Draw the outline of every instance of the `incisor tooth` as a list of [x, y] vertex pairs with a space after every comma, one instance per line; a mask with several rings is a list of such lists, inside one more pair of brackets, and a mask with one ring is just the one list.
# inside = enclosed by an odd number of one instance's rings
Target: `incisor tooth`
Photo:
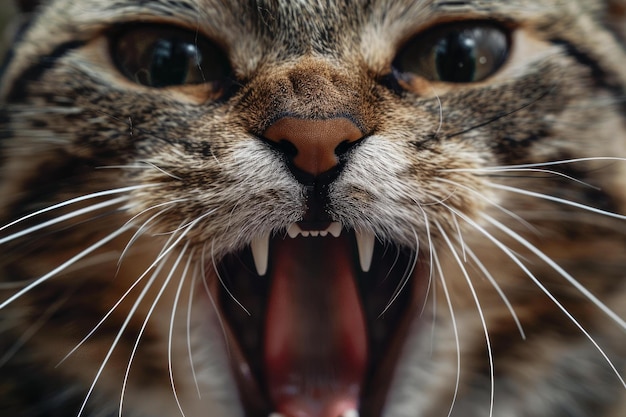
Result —
[[361, 268], [363, 272], [368, 272], [371, 266], [373, 255], [375, 239], [375, 235], [370, 232], [362, 232], [356, 231], [356, 237], [359, 256], [360, 264]]
[[263, 234], [253, 239], [251, 245], [251, 249], [255, 265], [258, 275], [263, 276], [267, 273], [268, 264], [269, 248], [269, 234]]
[[299, 226], [295, 223], [293, 223], [287, 230], [287, 234], [288, 234], [290, 238], [294, 238], [298, 236], [301, 232], [301, 230]]
[[339, 237], [341, 233], [342, 229], [342, 227], [341, 223], [337, 222], [334, 222], [330, 224], [330, 225], [327, 229], [327, 230], [331, 235], [335, 237]]
[[340, 416], [343, 417], [359, 417], [359, 412], [356, 410], [350, 410], [345, 412]]
[[271, 413], [268, 417], [286, 417], [282, 414], [278, 413], [274, 412], [275, 413]]

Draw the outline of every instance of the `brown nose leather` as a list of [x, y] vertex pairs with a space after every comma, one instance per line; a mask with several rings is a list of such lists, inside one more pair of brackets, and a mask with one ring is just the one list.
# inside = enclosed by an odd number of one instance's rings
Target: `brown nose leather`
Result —
[[321, 120], [301, 119], [290, 117], [285, 117], [278, 120], [268, 128], [263, 134], [265, 138], [277, 143], [284, 141], [291, 143], [298, 150], [293, 160], [294, 165], [303, 171], [316, 176], [333, 168], [339, 163], [336, 153], [337, 147], [344, 142], [351, 143], [356, 141], [363, 137], [361, 130], [351, 121], [346, 118], [336, 118]]

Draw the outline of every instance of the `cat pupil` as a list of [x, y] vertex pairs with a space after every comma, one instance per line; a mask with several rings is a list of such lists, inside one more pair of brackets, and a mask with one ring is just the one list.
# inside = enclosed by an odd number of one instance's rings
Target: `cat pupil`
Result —
[[197, 68], [201, 61], [201, 55], [195, 45], [170, 39], [160, 39], [155, 43], [150, 66], [150, 72], [151, 85], [155, 87], [162, 87], [170, 85], [180, 85], [189, 82], [194, 82], [197, 80], [187, 80], [195, 75], [189, 73]]
[[446, 37], [442, 38], [435, 48], [435, 62], [438, 76], [442, 81], [465, 82], [469, 82], [473, 81], [475, 77], [477, 64], [476, 51], [476, 43], [474, 39], [465, 32], [453, 32]]

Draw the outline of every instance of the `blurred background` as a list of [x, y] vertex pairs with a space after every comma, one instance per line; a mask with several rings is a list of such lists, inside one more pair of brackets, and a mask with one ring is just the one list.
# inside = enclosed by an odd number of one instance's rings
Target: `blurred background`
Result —
[[7, 31], [10, 26], [13, 16], [14, 18], [15, 10], [13, 4], [13, 0], [0, 0], [0, 56], [3, 56], [6, 49], [8, 40]]

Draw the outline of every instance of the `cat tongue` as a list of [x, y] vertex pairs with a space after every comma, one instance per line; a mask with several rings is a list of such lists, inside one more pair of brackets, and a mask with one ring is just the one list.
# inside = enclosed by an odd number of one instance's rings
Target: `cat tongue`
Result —
[[356, 286], [351, 246], [347, 237], [299, 238], [277, 241], [274, 250], [274, 264], [271, 272], [271, 284], [265, 328], [265, 348], [264, 357], [268, 390], [277, 412], [287, 417], [338, 417], [351, 410], [357, 410], [360, 391], [367, 364], [367, 340], [365, 320]]

